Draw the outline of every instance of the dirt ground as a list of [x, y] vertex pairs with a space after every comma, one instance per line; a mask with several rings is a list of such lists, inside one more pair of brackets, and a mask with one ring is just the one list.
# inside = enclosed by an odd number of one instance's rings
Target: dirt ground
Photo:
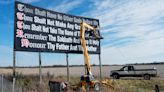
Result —
[[[55, 76], [67, 76], [67, 68], [65, 67], [55, 67], [57, 68], [53, 67], [55, 68], [42, 68], [42, 74], [44, 75], [48, 74], [46, 73], [53, 74]], [[157, 68], [157, 72], [159, 77], [164, 78], [164, 64], [160, 65], [136, 65], [134, 66], [138, 69], [145, 69], [152, 68], [156, 67]], [[39, 68], [16, 68], [16, 72], [21, 73], [24, 75], [34, 75], [39, 74]], [[109, 77], [111, 69], [112, 70], [116, 70], [121, 68], [123, 66], [119, 65], [110, 65], [108, 66], [102, 66], [102, 76], [105, 77]], [[70, 67], [69, 72], [70, 70], [70, 76], [77, 77], [79, 77], [84, 74], [85, 68], [81, 66], [82, 67]], [[100, 75], [100, 70], [99, 72], [100, 68], [97, 66], [93, 66], [95, 67], [91, 67], [91, 68], [93, 75], [99, 77]], [[10, 69], [0, 68], [0, 74], [12, 74], [12, 69]]]

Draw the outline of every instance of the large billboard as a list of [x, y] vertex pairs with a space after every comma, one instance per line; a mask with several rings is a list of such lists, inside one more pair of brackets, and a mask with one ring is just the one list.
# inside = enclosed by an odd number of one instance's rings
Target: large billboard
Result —
[[[14, 24], [15, 22], [14, 33], [14, 50], [17, 51], [41, 52], [46, 52], [65, 53], [82, 53], [82, 50], [80, 40], [80, 24], [82, 21], [92, 26], [99, 26], [99, 20], [90, 18], [81, 17], [52, 11], [44, 9], [27, 4], [16, 1], [15, 4], [15, 19]], [[100, 52], [100, 40], [95, 39], [95, 37], [91, 36], [89, 36], [89, 32], [88, 30], [85, 34], [86, 39], [86, 43], [88, 50], [89, 53], [94, 54], [99, 54]], [[96, 33], [100, 34], [99, 30], [97, 30], [98, 32]]]

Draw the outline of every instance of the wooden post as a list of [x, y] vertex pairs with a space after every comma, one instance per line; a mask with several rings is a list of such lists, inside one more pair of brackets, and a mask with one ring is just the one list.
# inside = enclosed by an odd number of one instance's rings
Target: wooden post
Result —
[[42, 83], [42, 72], [41, 67], [42, 69], [41, 64], [42, 66], [41, 57], [41, 53], [39, 51], [39, 72], [40, 84]]
[[69, 68], [69, 67], [68, 54], [69, 53], [66, 53], [66, 57], [67, 67], [67, 80], [69, 83], [70, 79]]

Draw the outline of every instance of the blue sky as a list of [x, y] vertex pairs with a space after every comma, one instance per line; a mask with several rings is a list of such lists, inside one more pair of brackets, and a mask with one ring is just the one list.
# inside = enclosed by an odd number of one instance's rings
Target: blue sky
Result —
[[[100, 20], [101, 33], [104, 38], [102, 41], [102, 64], [115, 64], [138, 63], [142, 63], [158, 61], [164, 61], [164, 24], [164, 0], [17, 0], [19, 1], [47, 9], [60, 12], [67, 13], [74, 15], [81, 16], [96, 18]], [[7, 66], [12, 65], [13, 56], [12, 55], [13, 45], [13, 41], [14, 7], [14, 0], [0, 0], [0, 66]], [[38, 65], [38, 53], [26, 52], [17, 52], [16, 59], [18, 66], [23, 66]], [[66, 64], [65, 58], [65, 54], [51, 53], [42, 53], [42, 61], [43, 65]], [[70, 53], [69, 58], [70, 64], [84, 64], [83, 55], [77, 54], [79, 55], [71, 54]], [[97, 64], [99, 63], [97, 55], [90, 55], [91, 64]]]

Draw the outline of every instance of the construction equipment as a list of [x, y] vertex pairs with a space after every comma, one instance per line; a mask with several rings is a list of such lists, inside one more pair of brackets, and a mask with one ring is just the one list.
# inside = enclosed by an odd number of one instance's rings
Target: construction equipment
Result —
[[97, 38], [95, 39], [99, 39], [103, 38], [99, 36], [96, 32], [96, 28], [93, 27], [84, 22], [83, 22], [79, 25], [81, 26], [80, 33], [80, 39], [82, 47], [82, 49], [84, 57], [86, 69], [86, 71], [85, 75], [82, 75], [81, 78], [80, 84], [82, 88], [84, 88], [88, 90], [91, 88], [92, 88], [96, 91], [100, 90], [100, 83], [97, 79], [96, 81], [93, 75], [92, 75], [90, 67], [89, 56], [88, 51], [86, 46], [85, 35], [86, 28], [91, 29], [92, 32], [90, 33], [95, 34], [93, 35]]

